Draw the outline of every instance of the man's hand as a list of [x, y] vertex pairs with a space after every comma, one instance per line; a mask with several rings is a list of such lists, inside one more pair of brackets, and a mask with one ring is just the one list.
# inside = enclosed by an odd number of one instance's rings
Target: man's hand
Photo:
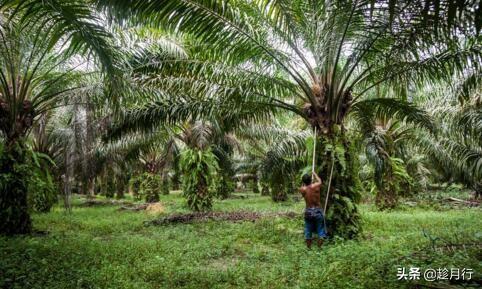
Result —
[[316, 180], [316, 184], [321, 184], [322, 182], [320, 178], [316, 172], [315, 174], [314, 170], [312, 173], [315, 180]]

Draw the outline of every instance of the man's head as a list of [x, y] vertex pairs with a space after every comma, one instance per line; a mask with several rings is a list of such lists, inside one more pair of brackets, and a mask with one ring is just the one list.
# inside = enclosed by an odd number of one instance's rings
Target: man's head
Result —
[[311, 175], [307, 174], [304, 174], [302, 177], [302, 183], [307, 186], [311, 184], [312, 183], [312, 179]]

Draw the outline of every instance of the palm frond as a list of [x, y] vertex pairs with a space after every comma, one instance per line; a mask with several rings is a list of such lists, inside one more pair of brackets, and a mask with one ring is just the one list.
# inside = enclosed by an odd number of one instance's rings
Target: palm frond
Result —
[[119, 137], [124, 133], [136, 131], [150, 131], [160, 126], [178, 124], [186, 121], [200, 119], [223, 121], [221, 122], [238, 126], [250, 122], [265, 119], [274, 113], [278, 108], [274, 103], [263, 103], [252, 101], [241, 102], [230, 99], [218, 99], [214, 98], [198, 99], [194, 99], [180, 96], [176, 99], [170, 98], [162, 98], [144, 106], [124, 111], [112, 125], [109, 131], [108, 135], [113, 138]]
[[423, 111], [414, 104], [402, 100], [390, 98], [374, 98], [356, 102], [352, 107], [353, 117], [357, 120], [362, 127], [370, 127], [378, 119], [386, 119], [384, 120], [393, 119], [398, 120], [418, 126], [434, 132], [435, 127], [432, 119], [427, 112]]
[[424, 153], [428, 155], [434, 162], [439, 163], [447, 175], [461, 182], [470, 184], [474, 186], [478, 184], [482, 176], [482, 151], [480, 147], [476, 147], [466, 144], [461, 143], [448, 139], [437, 140], [426, 136], [421, 135], [418, 139], [419, 144]]
[[116, 64], [119, 58], [111, 44], [111, 34], [106, 30], [100, 15], [96, 14], [93, 7], [83, 1], [46, 0], [47, 1], [29, 0], [20, 2], [13, 0], [3, 0], [3, 7], [10, 7], [18, 14], [25, 29], [35, 29], [39, 32], [47, 30], [50, 38], [50, 47], [60, 44], [66, 44], [68, 49], [63, 52], [73, 54], [78, 52], [87, 53], [91, 52], [95, 54], [105, 70], [110, 76], [118, 75]]

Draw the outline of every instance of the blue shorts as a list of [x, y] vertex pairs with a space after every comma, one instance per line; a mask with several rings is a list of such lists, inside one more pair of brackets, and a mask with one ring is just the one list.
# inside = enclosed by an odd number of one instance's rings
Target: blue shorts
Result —
[[305, 220], [304, 235], [306, 240], [312, 239], [312, 234], [317, 234], [319, 238], [323, 238], [327, 237], [326, 233], [324, 229], [323, 219], [323, 215], [320, 208], [310, 208], [305, 211], [307, 212], [311, 210], [311, 212], [315, 212], [314, 217], [307, 217], [307, 213], [305, 213]]

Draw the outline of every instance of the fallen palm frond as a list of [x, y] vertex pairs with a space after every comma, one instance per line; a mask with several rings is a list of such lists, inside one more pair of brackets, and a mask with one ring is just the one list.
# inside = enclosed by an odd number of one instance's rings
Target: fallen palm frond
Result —
[[144, 225], [148, 226], [153, 225], [159, 226], [164, 225], [182, 223], [192, 223], [198, 221], [200, 222], [212, 220], [217, 221], [230, 221], [234, 222], [243, 221], [251, 221], [253, 222], [258, 219], [266, 217], [281, 217], [294, 218], [298, 216], [298, 214], [294, 212], [276, 213], [264, 213], [244, 211], [236, 211], [234, 212], [200, 212], [181, 214], [174, 214], [167, 217], [162, 218], [144, 222]]
[[121, 205], [125, 206], [129, 205], [133, 205], [132, 202], [127, 201], [123, 200], [101, 200], [91, 199], [87, 199], [86, 201], [80, 204], [80, 206], [86, 207], [101, 206], [106, 206]]
[[127, 210], [128, 211], [137, 211], [146, 210], [148, 206], [148, 204], [140, 204], [138, 205], [129, 205], [121, 206], [119, 209], [119, 211]]
[[452, 197], [450, 197], [445, 200], [453, 203], [466, 205], [471, 207], [475, 207], [480, 206], [480, 202], [476, 201], [464, 200]]

